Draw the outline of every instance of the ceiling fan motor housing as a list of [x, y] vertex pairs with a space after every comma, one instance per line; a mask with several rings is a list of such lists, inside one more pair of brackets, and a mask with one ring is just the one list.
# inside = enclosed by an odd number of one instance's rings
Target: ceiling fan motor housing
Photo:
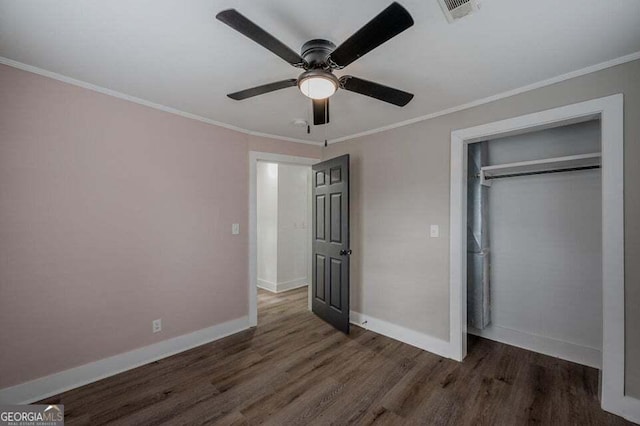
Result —
[[329, 68], [328, 63], [328, 58], [331, 53], [336, 47], [332, 42], [322, 39], [315, 39], [305, 42], [301, 49], [301, 55], [302, 57], [308, 65], [308, 69], [319, 68]]
[[336, 46], [332, 42], [322, 39], [314, 39], [304, 43], [301, 49], [301, 57], [305, 60], [304, 72], [298, 77], [297, 84], [300, 89], [306, 96], [317, 99], [324, 98], [323, 94], [317, 97], [309, 93], [309, 87], [303, 87], [304, 84], [312, 84], [311, 80], [322, 84], [322, 80], [331, 82], [333, 89], [325, 88], [327, 97], [334, 93], [340, 86], [340, 82], [333, 73], [328, 60], [329, 56]]

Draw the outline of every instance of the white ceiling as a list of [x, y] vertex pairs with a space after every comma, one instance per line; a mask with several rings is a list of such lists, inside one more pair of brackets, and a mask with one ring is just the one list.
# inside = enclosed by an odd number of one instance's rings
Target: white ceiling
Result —
[[274, 81], [297, 77], [300, 71], [215, 19], [216, 12], [234, 7], [296, 51], [310, 38], [325, 38], [339, 44], [389, 4], [392, 0], [335, 0], [313, 1], [289, 0], [250, 1], [232, 0], [112, 0], [0, 0], [0, 56], [139, 98], [252, 131], [314, 141], [334, 139], [426, 115], [640, 51], [640, 0], [484, 0], [479, 13], [449, 25], [436, 0], [400, 0], [416, 20], [414, 26], [338, 73], [346, 73], [411, 92], [417, 96], [404, 109], [342, 90], [331, 98], [331, 124], [314, 128], [311, 135], [290, 123], [296, 118], [309, 118], [311, 102], [293, 87], [240, 102], [227, 99], [226, 93]]

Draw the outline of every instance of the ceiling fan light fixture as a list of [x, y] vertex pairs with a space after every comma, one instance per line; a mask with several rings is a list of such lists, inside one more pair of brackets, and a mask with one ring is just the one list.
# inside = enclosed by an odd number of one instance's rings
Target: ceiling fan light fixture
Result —
[[312, 99], [326, 99], [333, 95], [337, 90], [339, 86], [339, 80], [331, 73], [320, 70], [311, 70], [302, 74], [298, 80], [298, 86], [301, 92], [306, 96]]

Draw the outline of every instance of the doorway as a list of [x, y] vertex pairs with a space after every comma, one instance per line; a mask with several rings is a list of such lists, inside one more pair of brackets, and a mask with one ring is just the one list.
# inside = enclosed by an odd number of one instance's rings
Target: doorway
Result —
[[272, 293], [281, 293], [308, 286], [310, 282], [308, 267], [309, 249], [309, 223], [310, 197], [309, 192], [310, 168], [306, 166], [258, 161], [257, 167], [257, 284], [259, 288]]
[[[276, 294], [299, 288], [310, 289], [311, 265], [311, 166], [320, 161], [316, 159], [252, 151], [249, 154], [250, 168], [249, 233], [249, 318], [250, 326], [256, 326], [258, 322], [257, 296], [259, 289]], [[281, 224], [284, 228], [281, 236], [288, 241], [286, 245], [282, 245], [282, 268], [278, 274], [278, 229], [277, 221], [278, 211], [277, 198], [269, 195], [277, 195], [278, 175], [282, 178], [287, 190], [287, 196], [280, 200], [283, 214]], [[300, 194], [291, 192], [300, 189], [300, 181], [304, 173], [308, 176], [304, 198], [306, 198], [306, 218], [301, 217], [301, 204]], [[262, 218], [258, 218], [259, 186], [261, 195], [266, 196], [264, 202], [269, 204], [262, 211]], [[287, 215], [285, 204], [294, 203], [297, 207], [294, 215]], [[297, 177], [297, 186], [286, 184]], [[310, 291], [307, 291], [307, 305], [310, 309]], [[296, 253], [296, 248], [302, 244], [303, 253]], [[259, 230], [259, 220], [260, 224], [261, 237]]]

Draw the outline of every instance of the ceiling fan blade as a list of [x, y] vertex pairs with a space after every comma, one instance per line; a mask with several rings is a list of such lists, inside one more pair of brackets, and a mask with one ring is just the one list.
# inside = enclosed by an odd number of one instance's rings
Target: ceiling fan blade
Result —
[[334, 50], [329, 57], [331, 61], [340, 67], [345, 67], [364, 55], [410, 27], [414, 24], [412, 17], [406, 9], [398, 3], [394, 2]]
[[379, 100], [403, 107], [411, 101], [414, 96], [413, 94], [396, 89], [373, 82], [347, 75], [340, 78], [341, 88], [364, 95], [375, 98]]
[[272, 52], [290, 64], [296, 66], [302, 66], [305, 60], [298, 54], [267, 32], [234, 9], [229, 9], [221, 12], [216, 15], [217, 19], [259, 44]]
[[268, 93], [274, 91], [290, 87], [297, 86], [297, 79], [288, 79], [251, 88], [229, 94], [227, 96], [232, 99], [237, 100], [243, 100], [252, 97]]
[[329, 98], [324, 99], [312, 99], [313, 111], [313, 117], [314, 125], [321, 125], [329, 123]]

